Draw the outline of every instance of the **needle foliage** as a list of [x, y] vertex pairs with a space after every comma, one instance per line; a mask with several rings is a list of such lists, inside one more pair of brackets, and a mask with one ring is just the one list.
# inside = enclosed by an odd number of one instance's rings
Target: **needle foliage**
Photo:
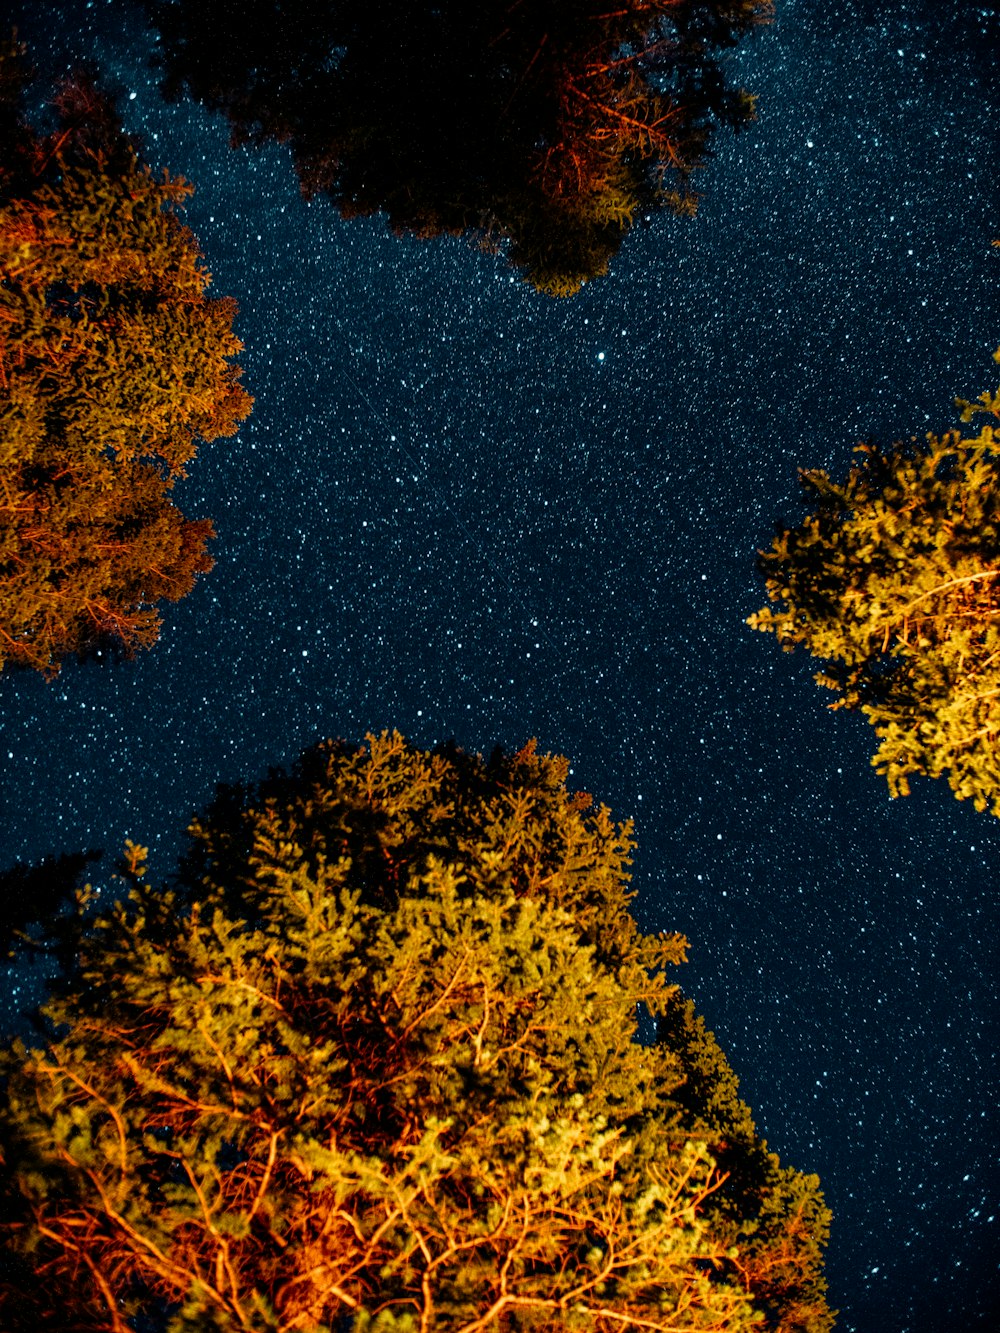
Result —
[[161, 32], [167, 91], [187, 91], [230, 116], [236, 141], [274, 139], [290, 144], [304, 194], [327, 193], [345, 218], [384, 212], [394, 230], [422, 237], [471, 235], [487, 249], [501, 249], [537, 290], [556, 296], [571, 296], [587, 281], [604, 274], [633, 222], [659, 208], [690, 214], [697, 204], [692, 176], [707, 160], [715, 126], [741, 126], [753, 117], [753, 98], [727, 84], [719, 54], [771, 15], [772, 0], [517, 0], [380, 0], [334, 0], [319, 6], [307, 0], [147, 0]]
[[[759, 1138], [720, 1049], [668, 975], [686, 949], [679, 935], [642, 936], [628, 911], [631, 829], [566, 787], [567, 761], [525, 750], [484, 761], [451, 748], [425, 753], [386, 733], [356, 749], [325, 743], [253, 792], [227, 791], [192, 827], [192, 846], [175, 889], [155, 891], [142, 875], [143, 850], [128, 845], [128, 897], [105, 910], [90, 890], [66, 925], [79, 961], [45, 1011], [49, 1040], [32, 1049], [19, 1042], [3, 1060], [3, 1230], [18, 1259], [4, 1279], [6, 1328], [75, 1330], [280, 1330], [481, 1333], [490, 1330], [809, 1331], [830, 1328], [820, 1264], [828, 1218], [815, 1178], [783, 1167]], [[658, 1025], [652, 1045], [637, 1041], [638, 1006]]]
[[[1000, 816], [1000, 431], [988, 424], [974, 437], [955, 432], [883, 451], [866, 443], [844, 483], [835, 483], [823, 469], [800, 472], [810, 514], [796, 529], [782, 529], [759, 559], [771, 604], [750, 617], [747, 624], [775, 635], [786, 652], [802, 646], [825, 664], [815, 680], [838, 694], [831, 708], [859, 709], [873, 725], [881, 743], [871, 763], [886, 777], [892, 796], [909, 794], [911, 776], [946, 777], [956, 797]], [[986, 392], [975, 403], [958, 400], [963, 420], [1000, 416], [1000, 395]]]
[[62, 86], [53, 103], [54, 128], [47, 135], [34, 132], [21, 113], [23, 74], [16, 45], [0, 51], [0, 664], [27, 666], [54, 676], [62, 658], [107, 645], [129, 654], [156, 641], [160, 623], [156, 603], [181, 599], [212, 563], [205, 546], [213, 531], [209, 520], [187, 520], [171, 499], [171, 488], [195, 454], [198, 442], [233, 434], [251, 407], [232, 359], [242, 348], [232, 329], [235, 302], [205, 296], [210, 281], [194, 238], [175, 215], [191, 190], [183, 180], [155, 179], [121, 129], [111, 102], [84, 73]]

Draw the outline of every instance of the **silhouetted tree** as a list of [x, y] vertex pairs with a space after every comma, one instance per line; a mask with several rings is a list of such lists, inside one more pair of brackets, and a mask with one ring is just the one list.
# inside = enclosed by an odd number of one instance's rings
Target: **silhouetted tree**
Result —
[[232, 330], [235, 302], [204, 296], [209, 283], [195, 240], [174, 214], [191, 189], [181, 180], [155, 180], [122, 132], [111, 101], [84, 74], [62, 87], [55, 100], [56, 129], [36, 136], [19, 111], [22, 78], [15, 47], [0, 52], [0, 601], [0, 664], [19, 664], [54, 675], [62, 658], [107, 641], [128, 652], [155, 642], [160, 622], [154, 604], [183, 597], [212, 563], [205, 550], [212, 523], [186, 519], [171, 501], [169, 489], [195, 454], [197, 441], [233, 434], [252, 405], [230, 360], [242, 347]]
[[[45, 857], [33, 864], [18, 863], [0, 872], [0, 957], [13, 951], [15, 945], [30, 925], [52, 920], [60, 910], [72, 904], [75, 890], [79, 889], [88, 866], [99, 859], [102, 853], [96, 849]], [[40, 940], [39, 947], [46, 947]]]
[[[808, 503], [817, 507], [797, 529], [780, 529], [771, 549], [759, 555], [772, 604], [748, 618], [752, 627], [775, 634], [786, 651], [802, 645], [827, 665], [815, 680], [839, 694], [832, 708], [861, 709], [882, 741], [872, 761], [895, 795], [908, 795], [910, 775], [946, 776], [956, 796], [1000, 814], [1000, 431], [987, 425], [977, 437], [964, 438], [957, 432], [927, 437], [927, 445], [897, 445], [885, 454], [869, 443], [858, 448], [862, 460], [839, 485], [820, 469], [800, 472]], [[1000, 418], [1000, 394], [985, 393], [976, 404], [959, 400], [964, 422], [981, 412]]]
[[386, 0], [376, 5], [357, 0], [217, 0], [149, 0], [162, 33], [167, 93], [185, 90], [231, 117], [235, 140], [274, 138], [290, 144], [305, 195], [327, 192], [345, 217], [385, 212], [393, 228], [423, 237], [471, 233], [487, 248], [501, 246], [536, 288], [557, 295], [569, 295], [604, 272], [637, 214], [662, 207], [694, 211], [691, 173], [706, 161], [713, 124], [739, 126], [752, 117], [752, 98], [727, 87], [716, 54], [770, 14], [771, 0], [511, 0]]
[[[814, 1179], [782, 1167], [758, 1137], [724, 1056], [664, 972], [684, 957], [679, 935], [642, 936], [627, 909], [631, 829], [565, 786], [568, 762], [526, 749], [485, 762], [451, 747], [427, 754], [386, 733], [356, 750], [337, 743], [316, 747], [291, 777], [275, 777], [240, 802], [230, 793], [191, 828], [195, 844], [177, 892], [154, 891], [143, 879], [143, 849], [128, 845], [129, 898], [95, 919], [92, 895], [80, 894], [76, 970], [46, 1010], [52, 1036], [43, 1050], [16, 1045], [3, 1061], [3, 1230], [20, 1264], [3, 1279], [6, 1326], [123, 1332], [135, 1326], [180, 1330], [595, 1330], [828, 1330], [820, 1257], [829, 1219]], [[657, 1018], [660, 1039], [648, 1047], [636, 1042], [638, 1005]]]

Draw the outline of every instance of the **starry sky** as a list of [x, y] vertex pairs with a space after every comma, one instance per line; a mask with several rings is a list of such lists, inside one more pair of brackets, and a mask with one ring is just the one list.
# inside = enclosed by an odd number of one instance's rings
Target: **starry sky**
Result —
[[[796, 466], [826, 466], [841, 476], [862, 437], [884, 442], [955, 424], [954, 398], [995, 386], [1000, 324], [1000, 262], [998, 5], [917, 0], [779, 0], [777, 20], [727, 59], [734, 78], [758, 95], [758, 121], [739, 136], [718, 135], [696, 220], [656, 216], [630, 234], [609, 275], [563, 303], [541, 296], [468, 242], [397, 239], [379, 219], [340, 222], [327, 201], [302, 202], [286, 149], [231, 149], [223, 117], [158, 95], [154, 33], [123, 0], [37, 0], [6, 6], [39, 71], [38, 107], [51, 77], [93, 58], [154, 167], [185, 175], [197, 188], [187, 211], [219, 293], [236, 296], [253, 416], [236, 439], [206, 446], [175, 495], [187, 515], [216, 521], [215, 568], [182, 604], [165, 607], [161, 643], [134, 662], [67, 664], [55, 683], [13, 672], [0, 677], [0, 869], [47, 854], [102, 847], [107, 866], [128, 836], [150, 847], [153, 874], [169, 875], [191, 816], [222, 782], [252, 781], [318, 739], [397, 727], [422, 746], [449, 738], [481, 752], [526, 741], [572, 757], [573, 781], [636, 822], [635, 910], [644, 928], [685, 931], [692, 957], [679, 976], [730, 1057], [760, 1130], [788, 1164], [819, 1173], [835, 1220], [827, 1270], [839, 1328], [852, 1333], [929, 1333], [997, 1327], [996, 887], [1000, 826], [928, 781], [895, 803], [868, 763], [875, 739], [863, 719], [828, 712], [809, 665], [742, 623], [765, 599], [753, 559], [779, 519], [800, 517]], [[10, 976], [10, 1001], [23, 1001], [22, 977]]]

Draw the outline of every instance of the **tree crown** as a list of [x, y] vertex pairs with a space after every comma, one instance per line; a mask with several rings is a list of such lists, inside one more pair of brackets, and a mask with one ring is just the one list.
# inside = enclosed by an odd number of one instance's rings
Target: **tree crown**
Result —
[[252, 406], [233, 359], [243, 346], [232, 330], [235, 302], [206, 295], [211, 281], [193, 236], [176, 215], [191, 189], [183, 180], [155, 179], [122, 129], [111, 102], [84, 71], [61, 88], [54, 100], [55, 127], [47, 136], [34, 132], [21, 113], [23, 78], [16, 45], [0, 51], [0, 404], [0, 662], [32, 667], [54, 676], [63, 657], [106, 645], [129, 653], [156, 641], [160, 623], [154, 603], [182, 598], [212, 563], [205, 550], [213, 529], [209, 520], [186, 520], [168, 494], [201, 442], [233, 434]]
[[[626, 911], [629, 828], [565, 789], [566, 761], [524, 750], [483, 761], [450, 748], [427, 754], [386, 733], [358, 749], [324, 744], [253, 792], [226, 792], [193, 827], [193, 847], [173, 892], [155, 892], [142, 877], [143, 849], [128, 848], [129, 898], [94, 916], [95, 891], [84, 892], [71, 930], [79, 963], [46, 1013], [51, 1036], [43, 1050], [16, 1046], [5, 1062], [6, 1231], [25, 1258], [25, 1282], [8, 1284], [8, 1307], [34, 1325], [70, 1327], [54, 1302], [69, 1300], [74, 1328], [125, 1330], [128, 1316], [158, 1317], [168, 1329], [486, 1329], [526, 1328], [739, 1330], [762, 1326], [822, 1333], [830, 1326], [819, 1262], [828, 1219], [814, 1179], [783, 1168], [759, 1139], [720, 1049], [662, 970], [684, 954], [680, 936], [642, 937]], [[661, 1038], [650, 1047], [635, 1041], [637, 1004], [659, 1016]]]
[[[833, 708], [859, 709], [874, 726], [881, 743], [872, 763], [886, 776], [892, 795], [908, 794], [910, 775], [946, 776], [956, 796], [1000, 815], [1000, 472], [1000, 432], [987, 424], [978, 435], [964, 436], [956, 431], [882, 451], [869, 443], [858, 447], [859, 460], [843, 483], [835, 483], [823, 469], [799, 473], [811, 512], [796, 529], [782, 528], [760, 560], [771, 604], [748, 618], [749, 626], [775, 635], [786, 651], [802, 646], [825, 663], [816, 682], [839, 693]], [[1000, 412], [1000, 396], [986, 393], [974, 404], [958, 400], [965, 422], [982, 412]]]

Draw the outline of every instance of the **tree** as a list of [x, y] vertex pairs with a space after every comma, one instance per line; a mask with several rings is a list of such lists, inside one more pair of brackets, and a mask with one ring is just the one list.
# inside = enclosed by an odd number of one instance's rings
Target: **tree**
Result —
[[[174, 891], [154, 891], [143, 877], [143, 849], [127, 846], [128, 899], [107, 906], [89, 889], [61, 928], [79, 959], [45, 1013], [49, 1037], [37, 1050], [16, 1043], [3, 1064], [2, 1150], [6, 1169], [1, 1225], [18, 1259], [2, 1280], [8, 1329], [124, 1330], [483, 1330], [828, 1330], [820, 1257], [828, 1220], [816, 1179], [783, 1168], [758, 1137], [720, 1049], [665, 974], [686, 950], [679, 935], [642, 936], [628, 911], [631, 829], [565, 786], [568, 762], [526, 749], [485, 762], [449, 747], [426, 753], [385, 732], [358, 749], [327, 742], [254, 791], [226, 791], [192, 827], [192, 845]], [[652, 1046], [636, 1041], [638, 1005], [657, 1017], [661, 1036]]]
[[98, 848], [44, 857], [31, 866], [19, 862], [0, 872], [0, 958], [14, 957], [16, 940], [23, 947], [27, 927], [58, 912], [81, 883], [89, 863], [100, 860], [102, 853]]
[[212, 523], [186, 519], [171, 501], [170, 490], [195, 454], [197, 442], [234, 434], [252, 406], [231, 360], [242, 347], [232, 330], [235, 302], [205, 297], [209, 281], [194, 237], [175, 216], [191, 189], [182, 180], [155, 180], [123, 133], [111, 103], [85, 73], [64, 86], [54, 100], [56, 127], [47, 137], [34, 134], [20, 113], [21, 74], [16, 47], [0, 52], [0, 567], [0, 664], [29, 665], [52, 677], [63, 657], [109, 643], [129, 653], [156, 641], [160, 622], [154, 604], [183, 597], [212, 562], [206, 551]]
[[[858, 447], [861, 460], [841, 486], [820, 469], [800, 472], [807, 502], [817, 507], [797, 529], [780, 529], [770, 550], [759, 555], [772, 606], [749, 617], [751, 627], [775, 634], [785, 651], [802, 646], [826, 664], [816, 682], [839, 693], [831, 708], [859, 709], [874, 726], [881, 743], [871, 763], [887, 778], [892, 796], [909, 794], [910, 775], [945, 776], [958, 799], [971, 798], [977, 809], [1000, 813], [1000, 432], [988, 425], [975, 437], [928, 435], [926, 444], [898, 444], [886, 454], [870, 443]], [[964, 422], [981, 412], [1000, 416], [1000, 395], [984, 394], [976, 404], [958, 400]]]
[[231, 117], [235, 141], [274, 139], [290, 143], [304, 194], [328, 193], [345, 218], [384, 212], [394, 230], [424, 237], [469, 234], [487, 249], [505, 248], [510, 261], [538, 290], [565, 297], [604, 272], [633, 221], [657, 208], [694, 211], [691, 176], [706, 160], [713, 125], [743, 126], [752, 116], [752, 98], [726, 86], [716, 55], [770, 15], [772, 0], [623, 0], [612, 7], [594, 0], [432, 0], [391, 0], [377, 5], [341, 0], [324, 5], [253, 0], [221, 0], [210, 7], [192, 0], [148, 0], [162, 34], [167, 93], [187, 91]]

